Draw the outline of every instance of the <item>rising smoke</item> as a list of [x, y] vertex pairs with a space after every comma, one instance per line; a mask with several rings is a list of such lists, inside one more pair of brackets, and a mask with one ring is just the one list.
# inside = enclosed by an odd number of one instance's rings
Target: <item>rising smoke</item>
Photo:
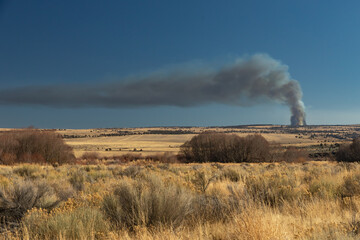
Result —
[[305, 113], [301, 88], [298, 82], [290, 78], [287, 66], [265, 54], [257, 54], [247, 58], [242, 58], [215, 71], [183, 71], [169, 72], [165, 74], [153, 74], [128, 81], [123, 81], [90, 85], [79, 85], [74, 84], [46, 86], [33, 86], [9, 89], [0, 91], [0, 104], [30, 105], [41, 105], [55, 107], [107, 107], [111, 108], [124, 107], [147, 106], [168, 105], [185, 107], [211, 103], [218, 103], [244, 106], [270, 100], [285, 104], [291, 109], [291, 126], [298, 126], [305, 125]]

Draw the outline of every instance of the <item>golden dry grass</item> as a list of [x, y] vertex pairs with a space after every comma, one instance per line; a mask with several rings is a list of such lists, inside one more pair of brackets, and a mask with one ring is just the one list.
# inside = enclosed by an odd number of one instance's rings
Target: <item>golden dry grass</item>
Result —
[[[358, 212], [360, 205], [360, 165], [356, 163], [314, 162], [292, 164], [280, 163], [202, 164], [169, 164], [153, 163], [140, 160], [122, 165], [66, 165], [59, 167], [31, 165], [5, 166], [0, 167], [0, 186], [3, 191], [11, 191], [13, 184], [23, 182], [46, 183], [51, 190], [39, 200], [41, 204], [61, 199], [60, 204], [51, 210], [46, 210], [37, 208], [29, 209], [18, 228], [2, 228], [1, 239], [229, 239], [360, 239], [360, 216]], [[121, 210], [122, 206], [132, 206], [135, 211]], [[178, 212], [174, 210], [181, 205], [186, 210]], [[121, 220], [117, 224], [113, 221], [114, 217]], [[0, 202], [4, 202], [4, 196]]]

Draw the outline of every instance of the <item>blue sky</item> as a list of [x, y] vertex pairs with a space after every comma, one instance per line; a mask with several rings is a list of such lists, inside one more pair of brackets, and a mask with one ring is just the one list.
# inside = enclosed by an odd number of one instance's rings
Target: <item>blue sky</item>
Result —
[[[28, 86], [65, 84], [88, 84], [111, 81], [120, 81], [129, 76], [144, 74], [171, 67], [195, 64], [221, 64], [245, 55], [265, 53], [287, 65], [292, 78], [298, 80], [303, 90], [303, 100], [306, 106], [308, 124], [347, 124], [360, 123], [360, 80], [360, 24], [360, 1], [279, 1], [135, 1], [0, 1], [0, 89]], [[85, 128], [108, 127], [163, 126], [199, 126], [253, 124], [267, 123], [272, 124], [289, 124], [290, 113], [287, 106], [275, 103], [265, 103], [249, 107], [241, 107], [213, 104], [191, 107], [170, 107], [166, 106], [127, 108], [55, 108], [42, 106], [0, 105], [0, 127], [25, 127], [31, 125], [42, 128]]]

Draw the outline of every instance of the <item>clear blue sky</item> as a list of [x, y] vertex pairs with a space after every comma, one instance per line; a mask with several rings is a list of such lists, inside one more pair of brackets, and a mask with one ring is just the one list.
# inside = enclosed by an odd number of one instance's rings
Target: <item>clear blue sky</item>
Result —
[[[297, 1], [276, 0], [222, 1], [138, 1], [134, 0], [124, 1], [0, 1], [0, 89], [5, 89], [24, 86], [51, 85], [71, 83], [86, 84], [119, 80], [132, 75], [144, 74], [173, 66], [196, 63], [222, 63], [246, 55], [265, 53], [287, 65], [292, 78], [298, 80], [303, 90], [303, 100], [306, 106], [308, 124], [345, 124], [360, 123], [360, 1], [307, 0]], [[42, 128], [85, 128], [108, 127], [163, 126], [196, 126], [258, 124], [262, 123], [277, 124], [289, 124], [289, 108], [276, 102], [248, 107], [240, 107], [214, 104], [192, 107], [170, 107], [166, 106], [127, 108], [55, 108], [42, 106], [0, 105], [0, 127], [25, 127], [31, 125]]]

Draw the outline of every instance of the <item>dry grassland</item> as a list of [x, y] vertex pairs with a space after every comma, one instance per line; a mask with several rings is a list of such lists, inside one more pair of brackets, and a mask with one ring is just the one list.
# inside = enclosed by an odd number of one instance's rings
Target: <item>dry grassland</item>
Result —
[[[149, 135], [137, 135], [123, 136], [82, 138], [66, 139], [65, 142], [74, 148], [74, 152], [76, 157], [80, 157], [83, 153], [88, 152], [96, 152], [103, 156], [122, 155], [130, 152], [133, 153], [135, 148], [137, 150], [134, 152], [140, 152], [144, 155], [148, 155], [168, 152], [169, 153], [176, 154], [179, 150], [180, 146], [186, 141], [192, 138], [195, 134], [175, 135], [162, 135], [153, 134]], [[107, 151], [105, 150], [111, 148], [111, 151]]]
[[[14, 219], [2, 228], [1, 239], [237, 239], [360, 239], [360, 216], [358, 212], [360, 205], [360, 164], [347, 164], [328, 162], [310, 162], [302, 164], [262, 163], [256, 164], [162, 164], [139, 161], [122, 165], [91, 165], [87, 166], [71, 165], [58, 167], [31, 165], [22, 165], [0, 168], [0, 178], [2, 211], [24, 215], [20, 222]], [[39, 192], [44, 193], [38, 197]], [[4, 207], [6, 201], [8, 208]]]
[[[99, 159], [95, 165], [65, 165], [59, 166], [22, 164], [13, 166], [0, 166], [0, 214], [1, 218], [0, 239], [164, 239], [202, 239], [207, 240], [228, 239], [360, 239], [360, 163], [339, 163], [331, 161], [294, 163], [185, 164], [175, 163], [171, 164], [141, 160], [124, 163], [115, 164]], [[332, 144], [348, 142], [359, 133], [359, 126], [322, 126], [302, 128], [291, 128], [280, 126], [249, 126], [237, 128], [158, 128], [57, 130], [75, 150], [75, 155], [80, 156], [86, 152], [96, 152], [103, 156], [120, 155], [130, 153], [148, 155], [167, 152], [176, 154], [182, 144], [196, 134], [206, 131], [213, 131], [238, 134], [242, 136], [257, 133], [280, 146], [295, 146], [302, 147], [310, 151], [332, 151]]]
[[[75, 155], [79, 157], [86, 152], [96, 152], [101, 156], [107, 156], [120, 155], [135, 151], [144, 155], [161, 154], [165, 152], [176, 154], [179, 150], [179, 147], [186, 141], [190, 139], [196, 134], [207, 131], [221, 132], [238, 134], [240, 136], [245, 136], [249, 134], [260, 134], [264, 137], [271, 143], [275, 143], [285, 147], [288, 146], [293, 146], [312, 149], [318, 147], [321, 143], [327, 145], [348, 142], [355, 136], [360, 136], [360, 127], [356, 125], [346, 126], [312, 126], [295, 128], [291, 128], [286, 126], [269, 125], [263, 126], [245, 126], [230, 128], [213, 128], [195, 127], [183, 128], [173, 127], [151, 128], [104, 129], [68, 129], [57, 130], [58, 133], [66, 137], [65, 139], [66, 143], [73, 147]], [[105, 150], [111, 148], [111, 152]], [[161, 134], [157, 134], [160, 130]]]

